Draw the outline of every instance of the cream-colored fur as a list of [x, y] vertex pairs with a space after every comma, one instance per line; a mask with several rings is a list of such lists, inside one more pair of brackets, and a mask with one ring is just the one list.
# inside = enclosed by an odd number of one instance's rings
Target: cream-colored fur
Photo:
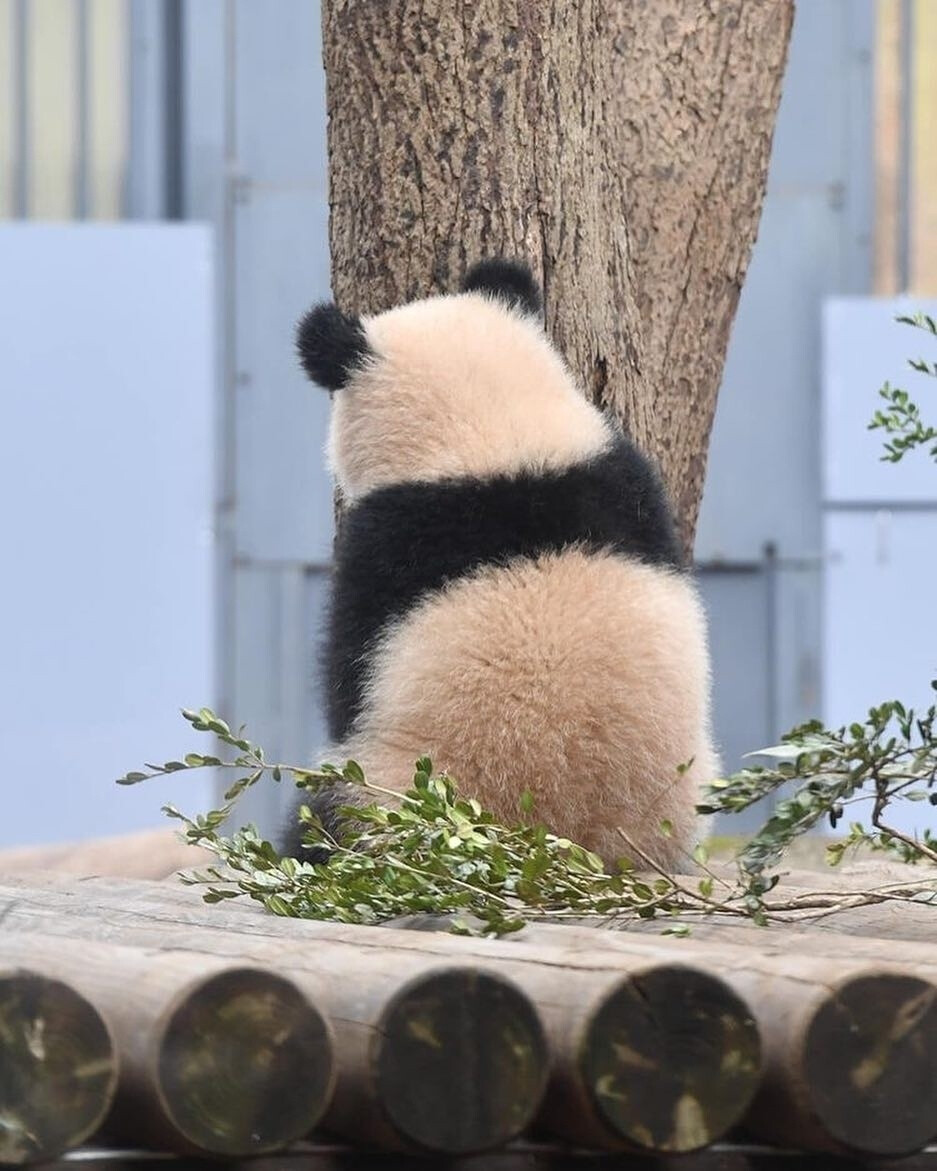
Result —
[[[409, 787], [415, 759], [424, 752], [457, 779], [460, 789], [509, 822], [518, 819], [520, 794], [529, 789], [535, 798], [535, 817], [557, 834], [577, 840], [609, 861], [628, 852], [617, 827], [662, 864], [678, 867], [693, 839], [698, 784], [717, 775], [717, 761], [709, 737], [709, 672], [703, 611], [687, 577], [613, 555], [572, 550], [481, 570], [428, 597], [385, 634], [374, 661], [363, 714], [351, 739], [338, 751], [359, 761], [373, 781], [397, 791]], [[674, 838], [663, 839], [657, 828], [663, 818], [673, 822]], [[681, 776], [677, 767], [693, 758], [693, 768]]]
[[377, 360], [355, 373], [334, 398], [328, 450], [330, 466], [345, 498], [351, 501], [380, 486], [412, 480], [432, 481], [451, 476], [486, 476], [526, 469], [563, 468], [607, 446], [611, 432], [602, 415], [586, 402], [540, 324], [480, 294], [463, 294], [415, 302], [362, 321]]

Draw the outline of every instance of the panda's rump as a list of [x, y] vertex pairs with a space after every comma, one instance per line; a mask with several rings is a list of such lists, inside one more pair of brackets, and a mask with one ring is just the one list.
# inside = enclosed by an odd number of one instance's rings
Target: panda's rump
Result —
[[[695, 787], [715, 770], [708, 729], [708, 671], [703, 614], [692, 585], [683, 574], [616, 554], [574, 549], [484, 568], [431, 594], [385, 632], [373, 656], [361, 713], [346, 747], [377, 782], [399, 791], [409, 783], [415, 758], [425, 752], [458, 780], [460, 788], [504, 819], [517, 820], [521, 793], [533, 793], [537, 819], [609, 857], [626, 851], [617, 826], [663, 862], [676, 862], [672, 846], [663, 845], [656, 828], [663, 817], [675, 823], [677, 846], [686, 845], [691, 835]], [[680, 775], [677, 767], [693, 758], [694, 768]]]

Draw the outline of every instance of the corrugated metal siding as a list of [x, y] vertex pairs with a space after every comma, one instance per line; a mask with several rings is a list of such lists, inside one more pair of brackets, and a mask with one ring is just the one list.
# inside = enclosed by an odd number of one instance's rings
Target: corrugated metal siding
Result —
[[0, 0], [0, 218], [68, 220], [78, 218], [119, 219], [125, 212], [124, 191], [128, 152], [129, 96], [129, 0]]

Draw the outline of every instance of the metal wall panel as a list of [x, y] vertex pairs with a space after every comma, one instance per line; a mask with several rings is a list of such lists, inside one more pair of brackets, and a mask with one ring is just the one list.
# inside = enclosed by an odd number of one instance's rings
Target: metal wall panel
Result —
[[328, 397], [310, 385], [297, 365], [294, 344], [295, 323], [311, 302], [329, 296], [328, 218], [324, 80], [319, 5], [300, 0], [279, 3], [277, 21], [250, 0], [239, 0], [233, 11], [234, 125], [238, 181], [234, 195], [234, 268], [237, 293], [234, 328], [237, 429], [237, 553], [254, 558], [323, 562], [331, 556], [332, 488], [323, 466], [322, 449], [328, 414]]
[[211, 231], [203, 226], [16, 225], [0, 226], [0, 308], [5, 340], [0, 355], [3, 412], [0, 496], [4, 502], [4, 572], [0, 581], [0, 731], [4, 746], [0, 845], [71, 839], [164, 824], [159, 806], [170, 799], [189, 811], [206, 807], [211, 782], [193, 778], [118, 789], [112, 779], [146, 760], [165, 760], [206, 741], [189, 732], [177, 709], [211, 701], [213, 581], [212, 486], [213, 341]]
[[930, 511], [897, 512], [887, 509], [827, 513], [825, 522], [828, 559], [825, 580], [826, 627], [824, 640], [827, 669], [823, 701], [825, 717], [836, 726], [862, 717], [871, 705], [895, 698], [917, 707], [934, 701], [928, 683], [937, 676], [937, 503]]
[[[326, 758], [327, 740], [321, 710], [317, 670], [326, 584], [325, 575], [296, 567], [261, 562], [239, 566], [235, 581], [235, 613], [236, 617], [234, 666], [238, 703], [252, 739], [262, 742], [269, 759], [290, 763], [317, 762]], [[259, 823], [267, 834], [276, 830], [288, 803], [295, 798], [295, 789], [287, 779], [278, 790], [267, 782], [246, 794], [239, 804], [239, 818]]]
[[269, 9], [250, 0], [235, 0], [236, 34], [233, 57], [238, 94], [242, 97], [236, 110], [239, 160], [243, 176], [253, 184], [298, 188], [327, 199], [325, 81], [322, 56], [320, 3], [303, 0], [278, 0], [276, 21], [270, 19]]
[[160, 219], [170, 214], [167, 177], [173, 165], [177, 146], [170, 123], [172, 108], [168, 102], [172, 47], [167, 43], [167, 13], [174, 0], [130, 0], [130, 42], [129, 46], [130, 118], [129, 152], [126, 203], [128, 216], [140, 219]]
[[[332, 491], [322, 458], [329, 399], [305, 380], [294, 357], [293, 329], [299, 316], [312, 302], [329, 296], [324, 79], [321, 56], [319, 4], [301, 0], [280, 0], [275, 21], [264, 6], [245, 0], [186, 0], [183, 10], [186, 51], [185, 92], [187, 127], [184, 167], [187, 214], [209, 216], [218, 226], [218, 312], [225, 343], [220, 359], [218, 438], [225, 458], [218, 485], [219, 589], [219, 706], [232, 720], [247, 721], [250, 733], [277, 757], [303, 761], [318, 753], [324, 740], [316, 694], [317, 646], [312, 634], [321, 616], [324, 582], [321, 570], [331, 553]], [[250, 793], [243, 812], [271, 831], [280, 817], [280, 797], [271, 789]]]
[[711, 643], [718, 658], [714, 663], [713, 682], [713, 711], [715, 727], [721, 731], [719, 748], [723, 765], [727, 772], [743, 767], [744, 754], [769, 742], [776, 715], [772, 708], [772, 696], [764, 666], [769, 650], [773, 623], [772, 598], [766, 566], [756, 566], [731, 572], [705, 568], [698, 573], [698, 581], [707, 613]]
[[733, 330], [714, 426], [696, 546], [698, 559], [748, 560], [759, 557], [766, 541], [774, 542], [784, 557], [818, 553], [820, 531], [819, 452], [820, 314], [822, 299], [831, 293], [866, 292], [870, 284], [871, 125], [869, 119], [873, 6], [868, 0], [816, 0], [798, 5], [775, 137], [766, 199], [757, 241]]
[[84, 178], [85, 188], [83, 214], [92, 219], [114, 220], [122, 217], [125, 207], [129, 135], [130, 101], [129, 17], [127, 0], [87, 0], [87, 128], [85, 145]]
[[327, 561], [331, 554], [332, 518], [332, 485], [324, 465], [324, 445], [329, 409], [329, 395], [309, 382], [299, 367], [295, 351], [295, 325], [304, 310], [314, 301], [328, 296], [329, 276], [327, 245], [328, 205], [322, 196], [313, 190], [243, 185], [235, 209], [236, 251], [234, 269], [237, 291], [234, 338], [236, 399], [237, 553], [255, 559]]
[[[734, 746], [754, 748], [820, 711], [822, 661], [822, 553], [820, 412], [821, 304], [829, 293], [867, 291], [871, 281], [872, 159], [871, 113], [874, 4], [869, 0], [814, 0], [797, 6], [762, 219], [732, 335], [714, 425], [696, 545], [697, 560], [732, 567], [764, 562], [766, 546], [774, 549], [772, 625], [753, 659], [749, 646], [740, 646], [734, 626], [714, 620], [711, 644], [717, 695], [716, 730], [729, 766], [738, 763]], [[764, 728], [758, 728], [750, 708], [750, 690], [770, 696]], [[732, 585], [734, 592], [750, 590], [752, 608], [761, 586], [749, 578]], [[731, 587], [720, 583], [708, 603], [720, 607], [719, 593]]]

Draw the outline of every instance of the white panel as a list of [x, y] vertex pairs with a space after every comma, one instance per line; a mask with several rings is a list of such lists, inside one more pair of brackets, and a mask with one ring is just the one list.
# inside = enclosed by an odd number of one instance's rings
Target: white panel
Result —
[[159, 806], [168, 799], [192, 810], [209, 801], [210, 779], [157, 780], [132, 789], [116, 788], [112, 779], [146, 760], [162, 760], [207, 742], [186, 729], [177, 709], [212, 702], [212, 468], [213, 342], [211, 232], [201, 225], [32, 225], [0, 226], [0, 317], [5, 325], [0, 365], [3, 423], [0, 439], [0, 497], [3, 509], [4, 572], [0, 578], [0, 733], [4, 748], [0, 845], [61, 840], [163, 824]]
[[[828, 724], [836, 727], [862, 719], [869, 707], [894, 698], [918, 709], [929, 706], [935, 698], [928, 684], [937, 674], [937, 511], [894, 512], [885, 509], [827, 513], [825, 521], [825, 536], [828, 558], [825, 580], [824, 694], [823, 713]], [[937, 810], [926, 804], [908, 805], [900, 824], [937, 827]]]
[[933, 464], [923, 452], [910, 454], [898, 465], [881, 460], [886, 437], [884, 431], [868, 431], [868, 421], [882, 403], [877, 392], [885, 380], [908, 391], [919, 404], [926, 421], [937, 419], [937, 381], [909, 369], [908, 358], [937, 360], [937, 343], [930, 334], [895, 322], [896, 315], [922, 311], [937, 317], [937, 302], [901, 299], [834, 298], [824, 304], [823, 405], [824, 496], [827, 502], [880, 501], [906, 502], [937, 501], [937, 477]]

